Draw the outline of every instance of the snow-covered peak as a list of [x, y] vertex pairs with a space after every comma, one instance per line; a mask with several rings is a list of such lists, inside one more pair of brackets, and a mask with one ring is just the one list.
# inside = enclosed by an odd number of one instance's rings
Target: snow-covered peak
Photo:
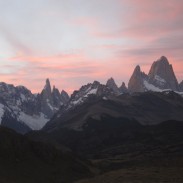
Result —
[[91, 96], [100, 97], [106, 97], [106, 98], [112, 95], [116, 95], [115, 94], [112, 89], [111, 89], [105, 85], [102, 85], [100, 82], [96, 81], [92, 82], [94, 83], [90, 83], [81, 87], [79, 90], [74, 91], [66, 108], [68, 108], [69, 109], [81, 104], [89, 100]]
[[78, 91], [74, 91], [72, 95], [71, 94], [70, 104], [75, 104], [73, 105], [79, 104], [83, 102], [84, 102], [85, 98], [86, 98], [91, 95], [93, 94], [97, 94], [98, 86], [101, 84], [95, 81], [93, 84], [90, 83], [81, 87]]
[[[0, 124], [3, 123], [3, 126], [4, 125], [19, 131], [24, 132], [31, 129], [34, 130], [38, 130], [42, 128], [45, 124], [59, 109], [62, 104], [63, 106], [61, 95], [58, 89], [54, 88], [52, 92], [51, 91], [51, 86], [49, 81], [47, 78], [46, 83], [46, 84], [44, 88], [41, 93], [36, 95], [31, 93], [32, 92], [25, 87], [23, 86], [16, 86], [2, 82], [0, 82]], [[65, 94], [66, 96], [66, 91]]]
[[136, 66], [132, 75], [129, 81], [128, 88], [129, 92], [133, 93], [134, 92], [143, 92], [147, 90], [148, 90], [148, 88], [155, 90], [155, 91], [160, 89], [161, 90], [168, 90], [179, 91], [180, 87], [178, 84], [176, 77], [174, 73], [172, 65], [170, 64], [169, 63], [168, 59], [164, 56], [163, 56], [153, 63], [151, 67], [148, 75], [147, 75], [141, 71], [140, 66]]
[[82, 97], [83, 98], [88, 97], [90, 95], [94, 95], [98, 96], [109, 95], [114, 94], [114, 93], [108, 86], [104, 85], [97, 81], [92, 82], [94, 83], [90, 83], [81, 87], [79, 90], [73, 92], [73, 94], [71, 96], [71, 100]]
[[59, 112], [56, 116], [57, 118], [64, 114], [65, 113], [71, 110], [76, 108], [78, 106], [88, 102], [92, 102], [94, 100], [99, 100], [97, 99], [106, 100], [112, 96], [116, 96], [112, 89], [111, 89], [105, 85], [104, 85], [97, 81], [92, 82], [94, 83], [88, 83], [87, 85], [83, 85], [79, 90], [75, 90], [71, 96], [69, 102], [61, 107]]

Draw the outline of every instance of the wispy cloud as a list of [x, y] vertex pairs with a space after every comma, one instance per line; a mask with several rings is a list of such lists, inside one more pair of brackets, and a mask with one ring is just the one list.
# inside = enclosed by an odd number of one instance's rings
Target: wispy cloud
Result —
[[[117, 81], [119, 86], [123, 80], [127, 82], [135, 66], [139, 63], [145, 72], [148, 72], [151, 63], [162, 55], [167, 56], [174, 67], [179, 81], [183, 79], [183, 54], [182, 50], [183, 46], [182, 40], [183, 36], [183, 0], [156, 0], [152, 1], [142, 0], [91, 0], [93, 1], [85, 0], [60, 1], [54, 0], [35, 0], [28, 2], [16, 0], [12, 2], [4, 2], [0, 8], [1, 13], [0, 22], [0, 42], [2, 43], [0, 52], [2, 56], [4, 51], [9, 49], [8, 44], [11, 48], [10, 54], [5, 56], [0, 57], [0, 72], [1, 80], [18, 84], [23, 84], [37, 92], [42, 89], [45, 78], [50, 77], [51, 81], [61, 89], [65, 89], [71, 91], [80, 87], [80, 85], [90, 82], [96, 79], [102, 82], [106, 82], [107, 78], [113, 76]], [[12, 7], [8, 5], [12, 3]]]
[[22, 42], [20, 40], [13, 32], [13, 30], [10, 31], [9, 29], [0, 23], [0, 32], [1, 36], [3, 36], [12, 48], [16, 53], [16, 54], [31, 55], [33, 52], [31, 48], [26, 45]]

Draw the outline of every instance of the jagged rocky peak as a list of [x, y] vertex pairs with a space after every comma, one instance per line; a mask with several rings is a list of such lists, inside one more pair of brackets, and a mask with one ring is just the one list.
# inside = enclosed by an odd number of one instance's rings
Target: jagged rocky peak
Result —
[[141, 69], [139, 65], [137, 65], [134, 70], [135, 75], [136, 74], [141, 73]]
[[94, 81], [92, 85], [94, 87], [98, 87], [100, 84], [100, 82], [98, 81]]
[[53, 107], [54, 103], [53, 98], [51, 87], [49, 79], [46, 79], [46, 83], [40, 95], [39, 99], [39, 103], [41, 110], [44, 113], [42, 114], [47, 114], [45, 115], [49, 118], [51, 118], [55, 111]]
[[46, 84], [44, 88], [41, 93], [39, 99], [40, 97], [39, 103], [41, 107], [41, 111], [49, 118], [51, 118], [60, 107], [61, 106], [69, 101], [69, 97], [67, 93], [65, 91], [60, 93], [58, 89], [54, 86], [53, 85], [53, 90], [51, 90], [51, 85], [49, 79], [46, 79]]
[[[68, 97], [66, 92], [62, 92], [62, 96], [58, 89], [54, 86], [52, 91], [51, 86], [49, 79], [46, 79], [45, 85], [41, 93], [36, 95], [32, 94], [30, 90], [23, 86], [15, 86], [11, 84], [7, 84], [0, 81], [0, 124], [11, 128], [19, 132], [24, 133], [30, 130], [38, 130], [42, 128], [45, 124], [59, 109], [61, 105], [68, 101]], [[64, 98], [63, 100], [63, 96], [65, 96]]]
[[99, 86], [101, 84], [97, 81], [92, 82], [94, 83], [88, 83], [87, 85], [83, 85], [79, 90], [75, 90], [71, 96], [71, 100], [87, 96], [91, 94], [96, 94]]
[[113, 78], [112, 77], [108, 79], [106, 85], [110, 85], [108, 86], [113, 85], [117, 86]]
[[113, 90], [114, 93], [118, 95], [119, 94], [120, 94], [119, 88], [118, 87], [115, 82], [113, 78], [111, 76], [111, 78], [107, 80], [106, 86]]
[[41, 93], [43, 100], [47, 101], [45, 102], [53, 103], [52, 98], [52, 94], [51, 85], [49, 79], [46, 79], [46, 83], [44, 87], [44, 88]]
[[69, 101], [70, 106], [75, 106], [79, 104], [81, 104], [86, 101], [91, 97], [89, 96], [102, 97], [107, 97], [113, 95], [115, 95], [112, 89], [108, 87], [105, 85], [104, 85], [97, 81], [92, 82], [94, 83], [88, 83], [87, 85], [83, 85], [79, 90], [74, 91], [72, 95], [71, 94], [70, 103]]
[[15, 130], [21, 133], [25, 133], [31, 129], [39, 130], [48, 120], [49, 119], [43, 118], [45, 117], [38, 112], [40, 112], [37, 104], [37, 100], [36, 96], [32, 94], [30, 90], [23, 86], [16, 86], [9, 84], [4, 83], [0, 83], [0, 124], [6, 126]]
[[49, 79], [47, 77], [46, 82], [44, 89], [45, 90], [49, 93], [51, 93], [51, 87]]
[[149, 77], [149, 83], [153, 84], [154, 86], [159, 88], [162, 89], [170, 89], [176, 91], [180, 90], [179, 89], [177, 80], [173, 70], [173, 68], [171, 64], [170, 65], [168, 59], [164, 56], [162, 56], [162, 57], [153, 63], [150, 70], [148, 75]]
[[162, 56], [157, 60], [157, 61], [167, 64], [169, 64], [169, 62], [167, 58], [168, 57]]
[[89, 91], [89, 94], [94, 94], [99, 97], [103, 97], [103, 96], [107, 97], [108, 96], [115, 95], [114, 90], [109, 87], [100, 83], [101, 82], [95, 81], [91, 84], [90, 85], [91, 91]]
[[16, 86], [16, 90], [20, 95], [23, 101], [28, 100], [32, 98], [36, 99], [35, 98], [35, 97], [31, 92], [30, 90], [23, 86]]
[[119, 89], [120, 93], [128, 93], [128, 89], [123, 81], [122, 84]]
[[61, 95], [58, 89], [54, 86], [53, 87], [52, 94], [53, 106], [57, 108], [61, 107], [59, 106], [63, 104], [61, 101]]
[[7, 84], [3, 82], [0, 82], [0, 95], [4, 94], [7, 95], [5, 94], [15, 93], [16, 90], [15, 89], [14, 85], [11, 84]]
[[179, 85], [179, 89], [182, 93], [183, 91], [183, 80], [182, 80]]
[[17, 104], [22, 105], [20, 104], [26, 101], [31, 101], [35, 100], [35, 96], [31, 93], [32, 92], [25, 87], [23, 86], [16, 86], [15, 88], [15, 86], [11, 84], [7, 84], [3, 82], [0, 82], [0, 98], [6, 99], [5, 100], [6, 103], [11, 103], [13, 105]]
[[129, 81], [128, 85], [128, 89], [130, 93], [137, 92], [143, 92], [145, 91], [144, 84], [144, 80], [147, 79], [147, 75], [145, 73], [141, 72], [141, 69], [139, 65], [138, 64], [135, 68], [133, 73]]
[[57, 106], [59, 106], [65, 104], [69, 101], [70, 98], [67, 92], [63, 90], [62, 90], [60, 94], [59, 90], [54, 86], [53, 85], [52, 95], [54, 102], [56, 105]]
[[60, 98], [61, 96], [61, 100], [65, 105], [69, 100], [70, 98], [67, 92], [63, 90], [62, 89], [61, 94]]
[[52, 94], [58, 96], [59, 97], [60, 96], [60, 92], [59, 91], [55, 86], [55, 84], [53, 87]]

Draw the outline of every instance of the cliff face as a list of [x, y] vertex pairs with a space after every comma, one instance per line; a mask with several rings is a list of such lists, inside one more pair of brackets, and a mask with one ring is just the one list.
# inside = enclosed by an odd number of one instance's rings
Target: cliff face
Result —
[[179, 89], [178, 83], [175, 75], [173, 69], [172, 65], [170, 65], [167, 58], [163, 56], [159, 59], [160, 60], [155, 61], [152, 65], [148, 75], [149, 77], [149, 83], [150, 83], [157, 87], [161, 89], [171, 89], [175, 91], [178, 91]]
[[140, 66], [136, 66], [136, 67], [129, 81], [128, 88], [128, 89], [130, 93], [137, 92], [142, 92], [150, 90], [157, 91], [162, 91], [166, 89], [169, 89], [175, 91], [181, 91], [181, 87], [183, 91], [183, 84], [179, 83], [181, 84], [179, 85], [173, 70], [173, 68], [171, 64], [169, 64], [168, 60], [166, 57], [162, 56], [162, 57], [153, 63], [151, 67], [148, 75], [147, 75], [140, 70]]
[[68, 102], [69, 98], [68, 94], [64, 91], [63, 91], [60, 93], [58, 89], [54, 86], [52, 91], [49, 79], [47, 79], [46, 82], [45, 86], [41, 93], [39, 97], [38, 103], [40, 107], [42, 112], [47, 115], [48, 118], [51, 118], [60, 107], [62, 105]]
[[137, 92], [144, 92], [145, 90], [144, 85], [144, 81], [147, 77], [147, 75], [146, 75], [142, 72], [141, 71], [139, 64], [138, 67], [137, 65], [129, 81], [128, 86], [128, 90], [130, 93]]
[[120, 93], [120, 91], [113, 78], [112, 78], [108, 79], [108, 80], [106, 84], [106, 86], [110, 88], [110, 90], [111, 88], [113, 92], [117, 95], [121, 94]]

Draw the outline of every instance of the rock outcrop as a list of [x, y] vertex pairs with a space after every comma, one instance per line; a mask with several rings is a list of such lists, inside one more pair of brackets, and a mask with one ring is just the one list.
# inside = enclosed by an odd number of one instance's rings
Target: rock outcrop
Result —
[[145, 90], [144, 84], [144, 80], [148, 79], [147, 78], [147, 75], [141, 71], [141, 70], [139, 65], [137, 65], [129, 81], [128, 86], [128, 90], [130, 93], [137, 92], [144, 92]]
[[134, 71], [131, 77], [128, 85], [128, 89], [130, 93], [137, 92], [142, 92], [151, 90], [154, 91], [159, 92], [169, 89], [167, 90], [179, 91], [179, 87], [180, 89], [181, 85], [179, 85], [173, 70], [173, 68], [171, 64], [169, 64], [168, 59], [164, 56], [162, 56], [162, 57], [153, 63], [151, 67], [148, 75], [147, 75], [140, 70], [140, 66], [137, 66]]
[[123, 81], [122, 84], [119, 89], [120, 93], [128, 93], [128, 89]]
[[61, 102], [61, 95], [58, 89], [56, 88], [54, 87], [56, 86], [53, 86], [53, 90], [51, 95], [52, 95], [53, 106], [56, 108], [59, 108], [62, 104], [63, 106], [63, 102]]
[[111, 76], [110, 80], [109, 78], [106, 84], [106, 86], [110, 88], [110, 90], [111, 88], [113, 92], [117, 95], [121, 94], [120, 93], [119, 89], [115, 82], [113, 78]]
[[49, 118], [54, 114], [55, 110], [53, 104], [53, 100], [51, 87], [49, 79], [46, 79], [46, 83], [43, 90], [42, 91], [40, 95], [40, 103], [41, 111]]
[[51, 118], [60, 107], [62, 105], [68, 102], [69, 98], [68, 94], [64, 91], [63, 90], [61, 94], [58, 89], [54, 86], [52, 91], [49, 79], [46, 79], [46, 83], [44, 88], [41, 93], [39, 99], [41, 111], [49, 118]]
[[155, 61], [152, 65], [148, 75], [149, 77], [149, 83], [153, 84], [154, 86], [159, 88], [162, 89], [170, 89], [176, 91], [180, 90], [179, 89], [177, 80], [173, 70], [173, 68], [171, 64], [169, 64], [168, 59], [164, 56], [162, 56], [159, 60]]
[[67, 92], [63, 90], [62, 89], [60, 96], [61, 102], [64, 104], [68, 103], [70, 98]]

